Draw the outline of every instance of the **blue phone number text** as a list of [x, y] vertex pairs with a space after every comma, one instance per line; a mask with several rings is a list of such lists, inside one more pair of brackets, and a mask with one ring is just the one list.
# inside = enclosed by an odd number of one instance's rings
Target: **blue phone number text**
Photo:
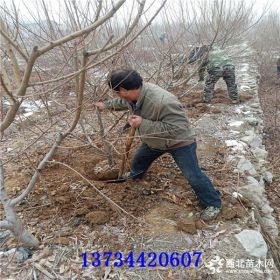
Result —
[[178, 253], [179, 252], [170, 252], [172, 253], [162, 252], [157, 253], [155, 252], [140, 252], [139, 254], [135, 255], [133, 251], [128, 252], [128, 254], [118, 251], [114, 253], [110, 251], [101, 253], [97, 251], [95, 251], [89, 254], [86, 252], [82, 253], [83, 259], [83, 267], [89, 267], [87, 266], [98, 267], [104, 265], [107, 267], [111, 266], [111, 264], [115, 267], [121, 267], [126, 266], [130, 268], [135, 267], [158, 267], [156, 266], [165, 267], [169, 266], [173, 267], [177, 267], [181, 266], [186, 268], [192, 265], [197, 268], [199, 266], [199, 262], [201, 258], [202, 252], [199, 251]]

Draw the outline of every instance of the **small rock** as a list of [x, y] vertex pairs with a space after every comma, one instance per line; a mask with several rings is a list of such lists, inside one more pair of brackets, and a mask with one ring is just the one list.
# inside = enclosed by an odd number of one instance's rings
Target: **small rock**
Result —
[[243, 197], [242, 194], [241, 194], [237, 192], [233, 192], [232, 195], [233, 198], [237, 199], [238, 197], [242, 198]]
[[253, 230], [248, 230], [246, 229], [237, 234], [234, 235], [244, 248], [251, 256], [259, 258], [265, 258], [268, 250], [267, 245], [263, 238], [263, 237], [259, 231]]
[[266, 165], [267, 161], [262, 159], [259, 159], [256, 165], [257, 169], [261, 169], [262, 167]]
[[251, 130], [244, 132], [249, 136], [242, 137], [241, 140], [249, 145], [251, 145], [249, 146], [253, 148], [260, 147], [262, 144], [262, 139], [252, 131]]
[[267, 230], [274, 238], [278, 236], [279, 233], [277, 225], [273, 216], [269, 215], [265, 215], [267, 216], [262, 217], [263, 222], [265, 225]]
[[107, 213], [104, 211], [95, 211], [88, 213], [85, 217], [85, 219], [93, 225], [101, 225], [107, 223], [109, 221], [109, 217]]
[[0, 253], [0, 258], [3, 257], [11, 257], [17, 261], [18, 262], [22, 262], [29, 258], [32, 254], [30, 250], [26, 248], [22, 247], [17, 247], [19, 248], [13, 248], [7, 251], [1, 252]]
[[238, 170], [241, 172], [247, 171], [250, 175], [254, 175], [253, 176], [257, 174], [256, 170], [255, 169], [251, 162], [243, 157], [242, 156], [237, 165]]
[[268, 184], [272, 183], [273, 179], [273, 174], [271, 172], [267, 171], [266, 170], [263, 174], [263, 178], [265, 182], [270, 183]]
[[257, 185], [255, 186], [259, 185], [259, 184], [258, 180], [251, 176], [247, 176], [247, 177], [248, 184]]
[[259, 124], [259, 120], [256, 118], [252, 117], [249, 117], [245, 118], [245, 121], [251, 125], [251, 126], [255, 127]]
[[254, 155], [259, 161], [261, 159], [265, 160], [267, 158], [268, 154], [269, 153], [265, 150], [258, 147], [257, 147], [253, 149], [252, 150], [252, 151]]
[[143, 188], [142, 190], [142, 194], [146, 196], [148, 196], [154, 193], [153, 192], [153, 191], [149, 189]]
[[267, 205], [265, 205], [261, 208], [261, 212], [264, 214], [269, 214], [273, 212], [274, 210], [274, 209], [270, 207], [270, 206], [266, 204]]

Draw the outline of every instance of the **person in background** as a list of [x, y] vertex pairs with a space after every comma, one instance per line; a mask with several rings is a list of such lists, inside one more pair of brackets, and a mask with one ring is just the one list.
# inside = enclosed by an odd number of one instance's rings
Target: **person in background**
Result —
[[129, 124], [138, 130], [142, 143], [136, 152], [132, 161], [131, 170], [128, 177], [135, 180], [143, 177], [150, 166], [157, 158], [166, 153], [170, 153], [173, 158], [185, 177], [186, 177], [204, 209], [201, 214], [201, 219], [206, 220], [211, 220], [216, 218], [220, 211], [221, 207], [221, 201], [219, 191], [215, 189], [210, 179], [204, 174], [199, 165], [197, 160], [195, 135], [181, 103], [176, 96], [164, 89], [152, 83], [144, 82], [139, 73], [132, 69], [119, 69], [111, 72], [108, 79], [108, 85], [118, 97], [104, 102], [97, 102], [93, 104], [100, 110], [108, 109], [111, 110], [130, 110], [131, 114], [128, 120]]
[[224, 51], [219, 48], [215, 46], [210, 47], [206, 45], [199, 47], [195, 47], [191, 52], [188, 58], [188, 65], [197, 62], [201, 64], [198, 70], [199, 76], [199, 82], [204, 81], [204, 77], [205, 69], [207, 69], [207, 75], [204, 87], [204, 95], [203, 99], [205, 103], [210, 103], [212, 99], [215, 85], [220, 78], [223, 78], [226, 83], [228, 91], [229, 96], [233, 104], [239, 103], [239, 98], [238, 93], [237, 86], [235, 82], [235, 67], [232, 62], [230, 58], [226, 55]]

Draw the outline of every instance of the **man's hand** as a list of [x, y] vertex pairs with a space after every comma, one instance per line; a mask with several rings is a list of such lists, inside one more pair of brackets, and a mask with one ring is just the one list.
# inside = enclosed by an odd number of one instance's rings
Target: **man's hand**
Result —
[[93, 105], [99, 109], [97, 110], [103, 111], [105, 108], [105, 104], [102, 102], [93, 102]]
[[140, 127], [142, 121], [142, 117], [136, 115], [132, 115], [128, 118], [128, 122], [131, 126], [132, 127], [136, 128]]

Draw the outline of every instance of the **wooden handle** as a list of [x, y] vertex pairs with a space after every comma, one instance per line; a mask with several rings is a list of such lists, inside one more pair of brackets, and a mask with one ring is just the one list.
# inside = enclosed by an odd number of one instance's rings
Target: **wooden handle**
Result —
[[129, 133], [128, 137], [126, 142], [125, 151], [122, 155], [121, 162], [121, 164], [119, 172], [119, 179], [123, 174], [124, 170], [126, 161], [128, 157], [129, 152], [133, 141], [136, 130], [136, 128], [131, 127]]

